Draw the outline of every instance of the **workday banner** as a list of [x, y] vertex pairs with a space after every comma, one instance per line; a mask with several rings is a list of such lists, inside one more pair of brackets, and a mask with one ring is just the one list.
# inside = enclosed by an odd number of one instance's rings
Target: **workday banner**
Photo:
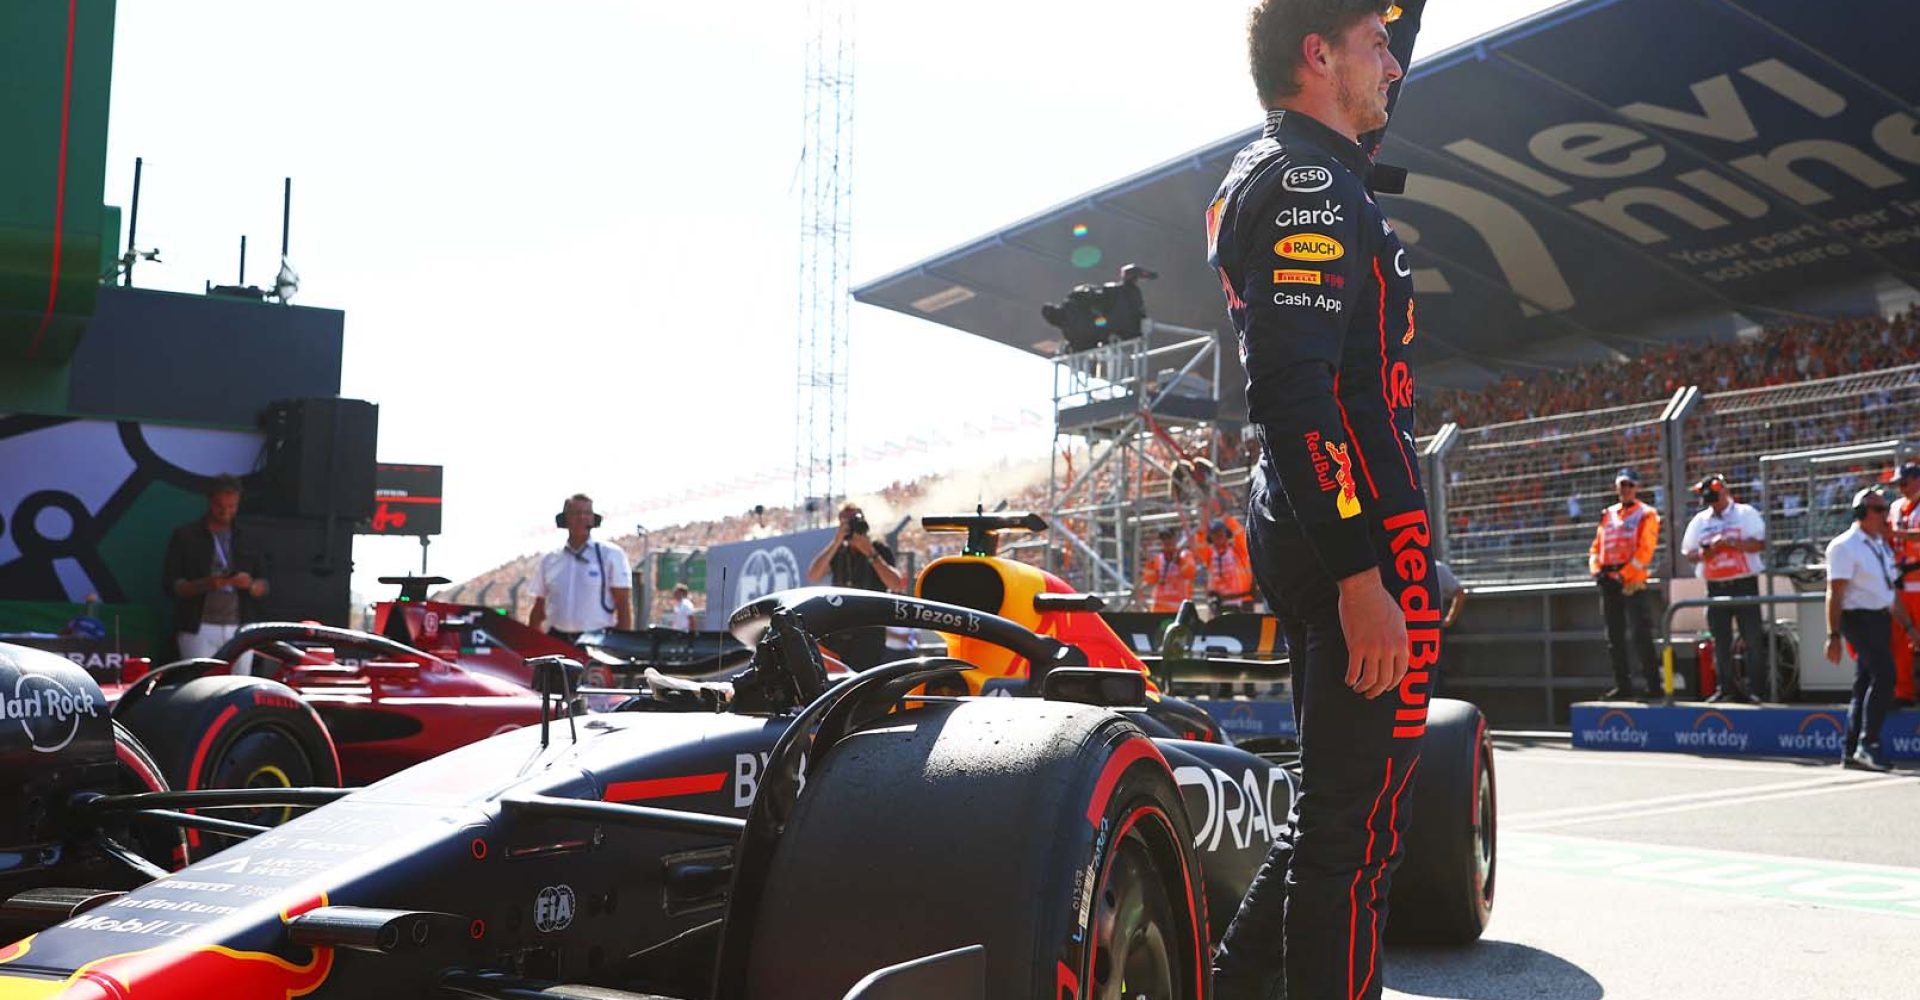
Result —
[[[1628, 750], [1778, 757], [1839, 758], [1844, 744], [1845, 706], [1729, 706], [1715, 705], [1649, 706], [1612, 703], [1576, 703], [1571, 710], [1572, 743], [1575, 747], [1599, 750]], [[1882, 735], [1883, 750], [1893, 759], [1920, 759], [1920, 711], [1891, 712]]]

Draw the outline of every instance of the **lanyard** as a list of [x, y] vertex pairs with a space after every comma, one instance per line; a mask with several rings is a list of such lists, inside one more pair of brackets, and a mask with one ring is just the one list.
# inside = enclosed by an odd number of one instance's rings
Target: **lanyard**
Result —
[[1861, 536], [1877, 561], [1877, 567], [1891, 590], [1898, 591], [1898, 570], [1889, 571], [1892, 561], [1890, 548], [1884, 548], [1869, 534], [1862, 532]]
[[210, 536], [215, 552], [217, 564], [230, 570], [234, 568], [230, 558], [230, 548], [222, 544], [219, 534], [210, 532]]

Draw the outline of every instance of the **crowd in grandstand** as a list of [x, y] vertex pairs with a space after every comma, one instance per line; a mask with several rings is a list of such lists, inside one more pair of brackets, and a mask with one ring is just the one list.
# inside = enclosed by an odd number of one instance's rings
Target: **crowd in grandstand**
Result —
[[[1476, 392], [1434, 390], [1417, 403], [1423, 431], [1453, 420], [1470, 432], [1448, 473], [1449, 527], [1463, 576], [1472, 578], [1498, 565], [1511, 579], [1576, 577], [1568, 553], [1581, 548], [1597, 513], [1609, 500], [1611, 476], [1623, 467], [1650, 474], [1649, 495], [1658, 498], [1658, 405], [1683, 385], [1698, 385], [1710, 394], [1696, 425], [1712, 431], [1691, 437], [1689, 476], [1723, 473], [1742, 495], [1754, 494], [1758, 455], [1909, 435], [1918, 414], [1910, 385], [1841, 385], [1831, 393], [1762, 392], [1745, 397], [1712, 394], [1784, 386], [1920, 363], [1920, 306], [1890, 318], [1870, 317], [1784, 326], [1738, 342], [1675, 345], [1628, 360], [1511, 380]], [[961, 536], [926, 534], [917, 515], [971, 509], [975, 500], [1015, 510], [1048, 510], [1049, 478], [1043, 465], [1012, 474], [925, 477], [862, 495], [877, 534], [892, 539], [907, 569], [961, 550]], [[1211, 443], [1223, 481], [1239, 485], [1257, 449], [1237, 435], [1223, 434], [1213, 441], [1179, 430], [1147, 446], [1150, 461], [1130, 479], [1134, 491], [1172, 510], [1187, 492], [1172, 474], [1183, 456], [1202, 454]], [[783, 535], [825, 521], [817, 514], [780, 506], [654, 530], [645, 546], [653, 553], [690, 553], [730, 542]], [[536, 558], [529, 555], [448, 590], [455, 599], [527, 610], [523, 585]], [[1811, 511], [1841, 504], [1860, 476], [1838, 475], [1811, 488]], [[1769, 513], [1794, 517], [1810, 507], [1806, 490], [1778, 490]], [[1118, 470], [1110, 463], [1096, 470], [1092, 496], [1107, 496]], [[1646, 414], [1570, 416], [1628, 404], [1645, 404]], [[642, 540], [632, 535], [614, 539], [638, 564]], [[1063, 457], [1059, 470], [1064, 480], [1088, 457], [1083, 452]], [[646, 622], [664, 619], [671, 599], [664, 595]], [[1086, 537], [1087, 525], [1071, 516], [1059, 522]], [[1506, 422], [1545, 417], [1537, 426], [1498, 427]], [[1039, 552], [1013, 548], [1015, 558], [1038, 558]], [[1069, 562], [1081, 557], [1071, 547], [1059, 547]]]
[[1416, 401], [1416, 424], [1425, 432], [1449, 422], [1472, 427], [1665, 399], [1682, 386], [1696, 385], [1709, 392], [1783, 385], [1920, 362], [1920, 306], [1892, 318], [1870, 317], [1772, 327], [1754, 338], [1728, 342], [1675, 344], [1634, 357], [1623, 363], [1605, 362], [1507, 380], [1479, 390], [1430, 390]]

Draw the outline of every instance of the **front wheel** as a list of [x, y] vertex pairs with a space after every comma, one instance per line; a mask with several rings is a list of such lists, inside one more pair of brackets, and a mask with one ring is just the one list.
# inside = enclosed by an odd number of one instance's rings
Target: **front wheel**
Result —
[[[252, 788], [339, 786], [341, 777], [334, 743], [316, 714], [293, 690], [277, 682], [251, 676], [231, 675], [202, 677], [174, 687], [162, 687], [127, 707], [121, 720], [145, 744], [175, 789]], [[278, 825], [295, 811], [281, 807], [221, 812], [223, 816], [257, 824]]]
[[743, 996], [837, 1000], [867, 973], [903, 961], [976, 944], [985, 945], [985, 996], [1010, 1000], [1206, 1000], [1207, 927], [1202, 878], [1183, 801], [1160, 751], [1132, 723], [1104, 709], [1025, 699], [986, 699], [896, 713], [838, 743], [810, 771], [791, 818], [774, 851], [750, 937]]

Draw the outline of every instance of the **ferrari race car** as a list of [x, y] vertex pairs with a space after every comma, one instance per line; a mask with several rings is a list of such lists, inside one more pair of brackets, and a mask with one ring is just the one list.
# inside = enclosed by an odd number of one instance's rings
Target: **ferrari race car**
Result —
[[[0, 729], [0, 919], [0, 997], [347, 996], [690, 998], [1205, 998], [1208, 950], [1273, 842], [1284, 839], [1300, 779], [1298, 759], [1160, 734], [1143, 672], [1090, 667], [1081, 647], [964, 604], [857, 591], [810, 589], [767, 596], [733, 615], [734, 633], [754, 651], [719, 711], [626, 711], [560, 718], [490, 737], [358, 790], [266, 788], [167, 793], [132, 737], [112, 725], [93, 679], [54, 655], [0, 646], [0, 685], [8, 724]], [[1462, 944], [1477, 939], [1491, 908], [1494, 874], [1494, 780], [1484, 720], [1469, 704], [1433, 702], [1411, 836], [1393, 890], [1390, 935]], [[845, 628], [906, 625], [946, 632], [956, 652], [995, 652], [1025, 664], [1024, 698], [936, 694], [982, 668], [953, 656], [906, 660], [830, 682], [816, 638]], [[240, 842], [172, 872], [151, 860], [179, 828]], [[274, 829], [218, 817], [222, 811], [316, 807]], [[540, 660], [538, 681], [571, 701], [566, 663]]]
[[[496, 733], [539, 723], [543, 709], [530, 662], [543, 655], [588, 656], [582, 680], [590, 692], [633, 680], [651, 668], [677, 675], [714, 676], [744, 668], [751, 651], [724, 633], [683, 633], [662, 629], [585, 636], [577, 649], [490, 609], [428, 600], [425, 589], [440, 578], [382, 578], [403, 588], [398, 600], [378, 604], [373, 633], [305, 623], [261, 623], [247, 626], [210, 658], [171, 664], [103, 688], [115, 716], [146, 745], [172, 784], [183, 789], [367, 783]], [[250, 659], [256, 676], [230, 676], [230, 664]], [[610, 708], [613, 696], [583, 698]]]

